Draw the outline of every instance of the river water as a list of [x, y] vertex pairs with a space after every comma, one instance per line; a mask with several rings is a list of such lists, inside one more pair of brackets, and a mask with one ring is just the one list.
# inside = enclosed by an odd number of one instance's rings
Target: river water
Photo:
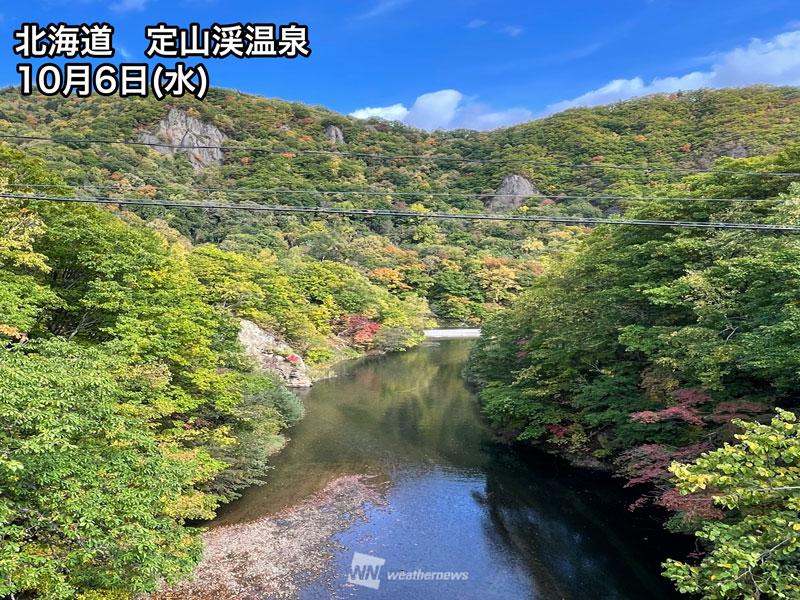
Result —
[[[677, 555], [683, 542], [665, 534], [657, 520], [645, 514], [631, 514], [626, 508], [632, 498], [622, 490], [620, 482], [590, 471], [573, 468], [550, 456], [510, 448], [497, 440], [481, 415], [474, 393], [464, 383], [461, 375], [472, 341], [451, 340], [393, 355], [343, 364], [336, 378], [320, 382], [306, 395], [307, 417], [291, 431], [292, 441], [275, 459], [265, 485], [248, 489], [242, 498], [224, 508], [212, 526], [253, 520], [293, 505], [340, 475], [369, 474], [388, 484], [387, 505], [368, 507], [368, 518], [337, 536], [332, 581], [309, 585], [302, 591], [301, 598], [462, 599], [617, 600], [673, 600], [681, 597], [660, 574], [660, 562], [671, 553]], [[380, 586], [377, 590], [346, 583], [354, 551], [385, 559]], [[467, 581], [386, 580], [387, 571], [467, 571]]]

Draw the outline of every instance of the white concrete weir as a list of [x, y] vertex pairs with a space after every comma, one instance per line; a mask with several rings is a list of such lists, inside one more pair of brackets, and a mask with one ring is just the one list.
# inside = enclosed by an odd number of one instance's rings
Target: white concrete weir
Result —
[[435, 339], [472, 339], [479, 338], [481, 333], [481, 329], [459, 328], [454, 328], [452, 329], [434, 329], [424, 330], [424, 334], [426, 338]]

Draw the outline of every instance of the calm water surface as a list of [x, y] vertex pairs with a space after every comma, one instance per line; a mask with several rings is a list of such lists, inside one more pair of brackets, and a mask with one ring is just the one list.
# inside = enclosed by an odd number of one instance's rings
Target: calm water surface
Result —
[[[481, 416], [474, 393], [463, 384], [461, 373], [472, 341], [451, 340], [405, 353], [344, 364], [337, 378], [318, 383], [306, 396], [307, 416], [292, 432], [292, 442], [275, 458], [265, 486], [249, 488], [241, 499], [226, 507], [213, 524], [239, 523], [267, 515], [294, 504], [340, 475], [367, 473], [389, 483], [388, 505], [368, 508], [369, 521], [358, 523], [336, 539], [348, 549], [335, 552], [333, 581], [309, 586], [303, 591], [302, 598], [468, 599], [609, 600], [664, 600], [681, 598], [660, 575], [660, 563], [667, 555], [680, 555], [682, 540], [665, 535], [658, 522], [646, 515], [632, 515], [626, 508], [631, 500], [617, 482], [593, 472], [572, 468], [549, 456], [512, 449], [498, 442]], [[379, 590], [350, 586], [346, 581], [354, 550], [386, 559]], [[385, 571], [467, 571], [467, 582], [386, 581]]]

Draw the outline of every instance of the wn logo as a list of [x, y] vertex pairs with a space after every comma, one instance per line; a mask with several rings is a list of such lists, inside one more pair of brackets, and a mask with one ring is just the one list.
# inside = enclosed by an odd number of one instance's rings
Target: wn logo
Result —
[[350, 574], [348, 576], [348, 582], [353, 584], [362, 586], [377, 590], [380, 585], [380, 572], [382, 567], [385, 563], [385, 559], [376, 557], [355, 551], [351, 564]]

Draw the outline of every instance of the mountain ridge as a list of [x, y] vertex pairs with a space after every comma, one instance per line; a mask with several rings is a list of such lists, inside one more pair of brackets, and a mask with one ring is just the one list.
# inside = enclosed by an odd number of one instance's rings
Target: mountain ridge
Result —
[[[318, 107], [214, 88], [203, 103], [188, 97], [163, 104], [151, 98], [74, 98], [20, 97], [13, 87], [0, 91], [0, 127], [9, 134], [77, 139], [146, 140], [172, 144], [188, 135], [200, 145], [243, 146], [222, 152], [205, 149], [164, 156], [156, 148], [78, 143], [57, 146], [40, 140], [5, 143], [41, 158], [69, 184], [110, 186], [102, 196], [194, 201], [238, 202], [352, 208], [482, 212], [495, 206], [526, 215], [596, 217], [623, 212], [629, 202], [591, 197], [602, 195], [632, 197], [658, 195], [664, 186], [677, 184], [679, 194], [685, 173], [565, 168], [560, 166], [355, 157], [349, 154], [424, 156], [687, 168], [707, 168], [716, 163], [735, 165], [736, 158], [771, 153], [800, 140], [800, 88], [753, 86], [650, 96], [600, 107], [575, 108], [535, 121], [487, 132], [461, 130], [428, 132], [377, 118], [361, 120]], [[398, 294], [417, 293], [426, 296], [438, 317], [475, 323], [511, 297], [535, 276], [542, 258], [572, 244], [586, 232], [581, 227], [487, 223], [445, 223], [330, 217], [313, 224], [310, 218], [145, 207], [132, 210], [146, 221], [161, 220], [194, 244], [214, 243], [231, 250], [288, 252], [297, 245], [317, 258], [344, 262]], [[415, 258], [367, 256], [353, 245], [349, 227], [360, 237], [381, 239], [380, 244], [412, 252]], [[514, 178], [531, 184], [512, 202], [498, 197], [504, 182]], [[325, 151], [324, 155], [295, 154], [298, 150]], [[190, 191], [195, 187], [217, 189], [209, 192]], [[284, 189], [291, 193], [249, 191]]]

